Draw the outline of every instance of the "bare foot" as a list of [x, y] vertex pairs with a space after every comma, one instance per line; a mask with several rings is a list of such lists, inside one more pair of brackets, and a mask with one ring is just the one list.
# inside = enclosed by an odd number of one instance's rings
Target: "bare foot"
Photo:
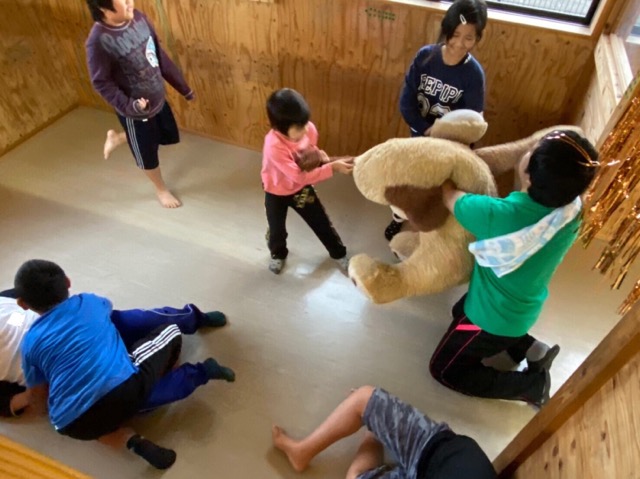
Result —
[[166, 208], [177, 208], [183, 205], [169, 190], [158, 190], [156, 193], [159, 200], [162, 206]]
[[310, 458], [304, 458], [299, 449], [297, 442], [290, 438], [282, 428], [274, 425], [272, 428], [272, 439], [275, 447], [285, 453], [291, 465], [296, 472], [302, 472], [307, 468]]
[[119, 132], [119, 133], [114, 130], [108, 130], [107, 135], [105, 142], [103, 151], [104, 155], [104, 159], [107, 160], [112, 152], [120, 145], [126, 141], [126, 134], [123, 132]]

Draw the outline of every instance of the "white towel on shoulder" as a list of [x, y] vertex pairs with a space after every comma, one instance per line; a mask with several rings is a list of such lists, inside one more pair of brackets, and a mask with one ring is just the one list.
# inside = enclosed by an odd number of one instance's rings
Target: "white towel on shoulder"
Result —
[[530, 257], [538, 251], [551, 240], [558, 231], [578, 216], [583, 205], [579, 196], [573, 202], [563, 207], [556, 209], [535, 224], [512, 233], [497, 237], [478, 241], [469, 245], [469, 250], [475, 257], [477, 262], [482, 266], [491, 268], [497, 276], [501, 277], [516, 270]]

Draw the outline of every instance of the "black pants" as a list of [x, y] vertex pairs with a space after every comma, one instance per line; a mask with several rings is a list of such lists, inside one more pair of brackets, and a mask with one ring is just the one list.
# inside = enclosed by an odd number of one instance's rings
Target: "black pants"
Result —
[[[25, 391], [27, 389], [19, 384], [6, 381], [0, 381], [0, 416], [5, 417], [10, 417], [14, 416], [14, 413], [12, 413], [10, 405], [11, 403], [11, 399], [16, 395]], [[21, 411], [15, 411], [15, 415], [18, 415], [19, 415]]]
[[536, 372], [500, 371], [484, 365], [482, 360], [506, 350], [514, 361], [519, 362], [525, 358], [526, 352], [535, 340], [532, 336], [510, 337], [493, 335], [482, 330], [468, 319], [463, 310], [465, 296], [453, 308], [453, 321], [437, 347], [430, 361], [430, 372], [436, 380], [447, 387], [467, 395], [488, 398], [533, 401], [539, 400], [543, 393], [545, 382], [545, 372]]
[[285, 259], [288, 254], [287, 243], [286, 219], [289, 206], [298, 213], [313, 231], [328, 251], [331, 258], [338, 259], [346, 256], [346, 248], [331, 222], [313, 187], [306, 186], [294, 195], [282, 196], [265, 193], [265, 206], [269, 228], [268, 237], [268, 246], [273, 259]]
[[158, 151], [160, 145], [168, 145], [178, 143], [180, 139], [178, 127], [168, 102], [165, 102], [163, 108], [152, 118], [139, 120], [125, 117], [118, 114], [118, 118], [126, 133], [127, 140], [131, 151], [138, 167], [147, 170], [154, 169], [159, 166]]
[[179, 357], [182, 344], [182, 339], [179, 328], [175, 325], [165, 325], [157, 328], [147, 336], [131, 346], [130, 353], [133, 364], [138, 367], [138, 371], [97, 401], [87, 410], [67, 426], [57, 431], [62, 434], [80, 440], [93, 440], [117, 430], [127, 420], [136, 415], [146, 402], [154, 387], [160, 380], [175, 364]]

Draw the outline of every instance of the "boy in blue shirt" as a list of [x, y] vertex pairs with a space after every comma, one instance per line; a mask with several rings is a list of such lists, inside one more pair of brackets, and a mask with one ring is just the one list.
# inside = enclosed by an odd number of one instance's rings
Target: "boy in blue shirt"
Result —
[[[476, 259], [468, 292], [453, 308], [453, 321], [430, 360], [430, 371], [434, 378], [444, 385], [461, 393], [479, 397], [522, 400], [540, 408], [549, 400], [550, 384], [549, 368], [560, 350], [558, 346], [549, 347], [527, 333], [538, 318], [548, 294], [548, 285], [556, 269], [577, 237], [580, 222], [581, 196], [589, 186], [599, 166], [597, 152], [587, 139], [572, 130], [556, 130], [545, 136], [522, 158], [518, 170], [523, 190], [514, 192], [505, 198], [495, 198], [458, 191], [450, 180], [443, 185], [443, 201], [459, 222], [478, 239], [468, 247]], [[496, 355], [505, 350], [517, 364], [527, 358], [528, 368], [524, 371], [499, 371], [482, 363], [483, 359]]]
[[[173, 370], [181, 350], [181, 334], [179, 326], [170, 320], [173, 310], [138, 310], [114, 312], [109, 300], [90, 294], [69, 295], [70, 282], [61, 268], [53, 262], [32, 259], [21, 266], [15, 277], [15, 290], [18, 304], [41, 315], [32, 325], [22, 341], [22, 363], [26, 384], [33, 397], [47, 398], [51, 422], [59, 433], [81, 440], [97, 439], [106, 444], [128, 448], [158, 469], [166, 469], [175, 462], [176, 452], [160, 447], [121, 424], [139, 412], [186, 397], [198, 387], [213, 379], [235, 380], [233, 371], [220, 365], [212, 358], [197, 364], [185, 363]], [[179, 319], [185, 332], [190, 332], [207, 323], [207, 316], [193, 308]], [[158, 321], [157, 314], [166, 314], [167, 322]]]

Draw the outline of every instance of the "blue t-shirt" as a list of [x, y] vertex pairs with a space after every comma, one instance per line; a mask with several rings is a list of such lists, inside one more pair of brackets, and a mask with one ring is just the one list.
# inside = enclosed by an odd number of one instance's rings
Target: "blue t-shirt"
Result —
[[33, 323], [22, 343], [22, 361], [27, 386], [31, 388], [43, 384], [49, 384], [49, 396], [48, 403], [50, 419], [56, 429], [64, 428], [85, 412], [97, 401], [137, 371], [117, 330], [109, 318], [113, 307], [109, 300], [92, 294], [79, 294], [71, 297], [43, 315]]
[[456, 65], [445, 65], [442, 56], [442, 44], [424, 46], [416, 56], [405, 78], [405, 82], [400, 99], [400, 110], [404, 119], [411, 129], [412, 136], [422, 136], [427, 129], [433, 125], [436, 119], [451, 111], [461, 109], [469, 109], [479, 112], [484, 112], [484, 102], [485, 80], [484, 71], [479, 63], [471, 54], [467, 54], [463, 60]]

